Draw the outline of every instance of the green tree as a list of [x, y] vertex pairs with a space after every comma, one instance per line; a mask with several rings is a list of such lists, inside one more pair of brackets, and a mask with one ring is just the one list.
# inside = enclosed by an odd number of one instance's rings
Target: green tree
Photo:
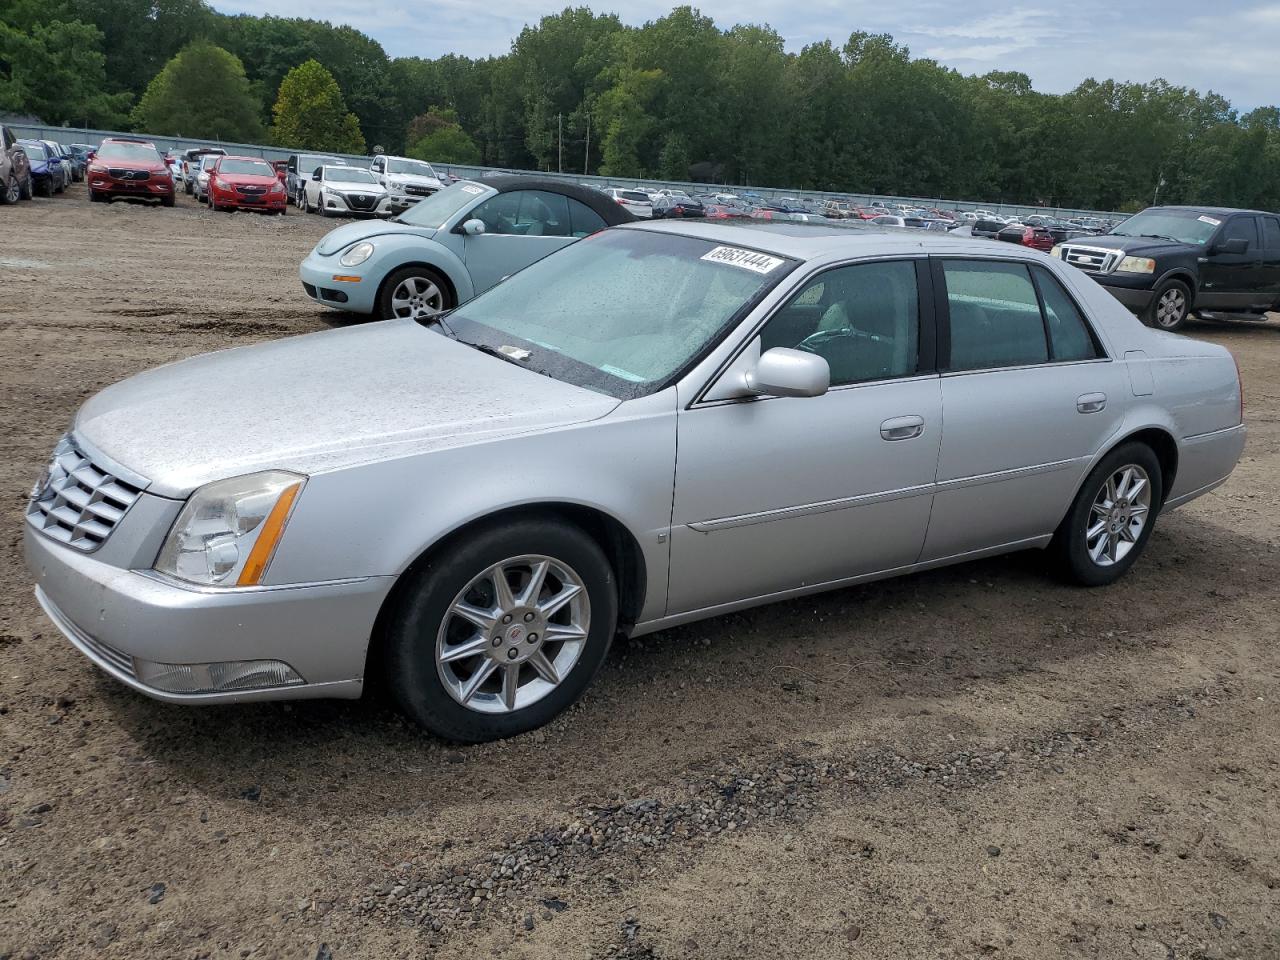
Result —
[[357, 117], [348, 111], [341, 92], [332, 74], [316, 60], [309, 60], [288, 72], [280, 84], [279, 93], [273, 109], [274, 123], [271, 134], [273, 143], [283, 147], [356, 154], [364, 153], [366, 146]]
[[231, 53], [206, 41], [195, 41], [174, 56], [151, 81], [132, 115], [134, 127], [145, 133], [226, 140], [238, 142], [260, 142], [265, 132], [260, 118], [261, 104], [251, 89], [240, 60]]
[[469, 164], [480, 164], [481, 156], [479, 148], [458, 123], [456, 111], [432, 107], [427, 113], [414, 118], [409, 125], [407, 136], [409, 141], [408, 155], [431, 162]]
[[27, 29], [19, 29], [0, 20], [0, 110], [34, 114], [46, 122], [109, 126], [121, 125], [131, 99], [129, 94], [104, 94], [105, 58], [101, 51], [102, 35], [94, 26], [82, 22], [54, 20], [46, 23], [34, 23]]

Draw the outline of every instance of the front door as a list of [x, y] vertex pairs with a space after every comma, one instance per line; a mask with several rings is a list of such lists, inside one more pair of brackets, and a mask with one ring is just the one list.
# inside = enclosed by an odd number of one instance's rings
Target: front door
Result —
[[1263, 265], [1262, 288], [1263, 298], [1272, 310], [1280, 307], [1280, 218], [1274, 215], [1265, 215], [1259, 218], [1262, 229], [1263, 251]]
[[567, 198], [561, 194], [532, 190], [516, 190], [495, 195], [475, 208], [468, 218], [480, 219], [486, 227], [483, 234], [466, 236], [463, 242], [463, 258], [472, 279], [475, 295], [480, 294], [501, 280], [574, 241]]
[[[1196, 298], [1196, 307], [1245, 310], [1258, 305], [1266, 299], [1263, 289], [1265, 285], [1262, 247], [1258, 231], [1257, 218], [1251, 214], [1239, 214], [1229, 218], [1208, 246], [1200, 266], [1200, 289]], [[1246, 250], [1240, 253], [1229, 253], [1218, 249], [1222, 243], [1231, 240], [1245, 240]]]
[[699, 403], [679, 413], [668, 613], [672, 615], [834, 582], [914, 563], [924, 542], [942, 426], [939, 378], [934, 370], [931, 304], [920, 295], [917, 274], [926, 261], [900, 260], [840, 266], [815, 276], [769, 320], [757, 338], [759, 348], [788, 347], [822, 355], [830, 365], [832, 386], [824, 396], [808, 398], [762, 398]]
[[1093, 457], [1120, 428], [1132, 389], [1120, 364], [1109, 361], [1078, 306], [1048, 268], [1018, 260], [942, 259], [935, 262], [934, 279], [949, 344], [941, 386], [945, 419], [932, 517], [922, 559], [932, 561], [1040, 538], [1055, 531]]

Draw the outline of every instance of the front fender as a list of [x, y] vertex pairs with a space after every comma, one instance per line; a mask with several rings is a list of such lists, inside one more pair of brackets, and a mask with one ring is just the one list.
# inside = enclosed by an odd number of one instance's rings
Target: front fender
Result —
[[375, 253], [361, 268], [361, 272], [375, 289], [380, 289], [383, 282], [392, 272], [408, 265], [424, 265], [441, 272], [453, 286], [459, 304], [476, 295], [469, 272], [461, 259], [451, 250], [437, 241], [407, 234], [383, 234], [369, 239], [375, 246]]

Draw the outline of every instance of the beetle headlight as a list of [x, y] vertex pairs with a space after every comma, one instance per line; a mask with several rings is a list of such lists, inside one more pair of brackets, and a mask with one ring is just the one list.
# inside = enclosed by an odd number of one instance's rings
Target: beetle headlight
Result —
[[1154, 259], [1126, 256], [1120, 262], [1116, 268], [1116, 272], [1126, 272], [1148, 274], [1154, 273], [1155, 263]]
[[254, 586], [260, 584], [283, 533], [290, 514], [306, 478], [290, 472], [269, 471], [210, 483], [195, 491], [181, 511], [166, 539], [156, 564], [156, 570], [181, 580], [207, 586]]
[[340, 259], [340, 264], [344, 266], [351, 267], [357, 266], [367, 261], [374, 251], [374, 245], [368, 241], [358, 243], [349, 249]]

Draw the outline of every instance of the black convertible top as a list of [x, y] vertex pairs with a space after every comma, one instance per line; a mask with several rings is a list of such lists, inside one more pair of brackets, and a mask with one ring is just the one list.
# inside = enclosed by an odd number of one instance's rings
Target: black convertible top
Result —
[[614, 226], [635, 221], [636, 217], [610, 197], [600, 191], [563, 179], [553, 177], [506, 174], [493, 174], [476, 181], [501, 193], [517, 190], [540, 190], [564, 195], [585, 204], [602, 218], [608, 226]]

